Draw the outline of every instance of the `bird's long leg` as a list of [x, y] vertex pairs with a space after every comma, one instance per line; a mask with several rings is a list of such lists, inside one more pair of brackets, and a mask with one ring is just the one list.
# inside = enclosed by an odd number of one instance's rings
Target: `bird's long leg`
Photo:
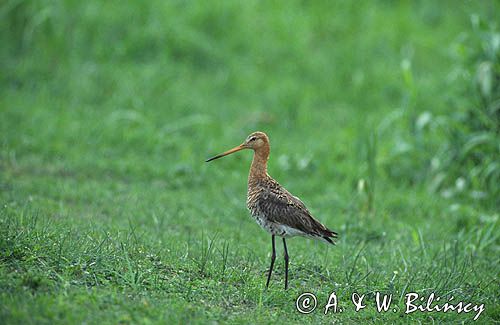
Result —
[[289, 257], [286, 244], [285, 238], [283, 238], [284, 251], [285, 269], [285, 290], [287, 289], [288, 285], [288, 271], [289, 261]]
[[270, 270], [269, 268], [268, 276], [266, 284], [266, 289], [269, 285], [270, 279], [272, 272], [276, 256], [275, 247], [275, 237], [276, 236], [272, 235], [272, 252]]

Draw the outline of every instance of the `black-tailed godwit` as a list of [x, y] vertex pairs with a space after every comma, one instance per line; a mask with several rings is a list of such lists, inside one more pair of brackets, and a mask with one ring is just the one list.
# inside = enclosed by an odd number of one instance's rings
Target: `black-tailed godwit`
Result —
[[337, 238], [337, 233], [330, 230], [313, 217], [302, 201], [284, 188], [267, 173], [267, 163], [270, 152], [270, 145], [268, 136], [262, 132], [254, 132], [240, 145], [205, 161], [209, 162], [244, 149], [252, 149], [254, 154], [248, 178], [247, 207], [259, 225], [272, 235], [272, 250], [271, 263], [268, 274], [266, 285], [268, 288], [276, 256], [275, 249], [275, 236], [283, 237], [285, 269], [285, 290], [288, 286], [288, 270], [289, 258], [285, 238], [296, 236], [300, 236], [318, 239], [331, 244], [335, 244], [332, 239]]

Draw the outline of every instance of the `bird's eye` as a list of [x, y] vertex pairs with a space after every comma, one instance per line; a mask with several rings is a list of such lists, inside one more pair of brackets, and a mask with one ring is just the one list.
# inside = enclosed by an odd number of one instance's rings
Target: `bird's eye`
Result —
[[254, 141], [257, 139], [255, 138], [257, 137], [253, 136], [249, 139], [249, 142]]

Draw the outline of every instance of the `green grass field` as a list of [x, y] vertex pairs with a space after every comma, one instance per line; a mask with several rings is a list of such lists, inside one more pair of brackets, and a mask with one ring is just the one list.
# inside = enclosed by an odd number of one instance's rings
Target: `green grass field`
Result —
[[[179, 1], [6, 1], [0, 4], [0, 317], [2, 324], [135, 323], [414, 323], [471, 323], [475, 313], [404, 312], [405, 294], [411, 292], [485, 305], [477, 323], [500, 323], [500, 144], [500, 3], [496, 1], [354, 1], [304, 2], [299, 1], [186, 3]], [[258, 130], [267, 132], [271, 140], [270, 175], [303, 200], [315, 216], [340, 235], [337, 247], [301, 238], [287, 240], [291, 260], [289, 290], [285, 291], [281, 240], [277, 241], [278, 255], [269, 290], [264, 287], [271, 253], [271, 237], [256, 224], [246, 209], [246, 180], [252, 154], [246, 151], [206, 164], [205, 159], [242, 142], [248, 133]], [[298, 312], [294, 304], [298, 296], [307, 291], [318, 297], [318, 308], [308, 316]], [[394, 295], [391, 311], [378, 313], [372, 302], [376, 292]], [[322, 313], [330, 293], [336, 292], [343, 313]], [[350, 300], [353, 293], [366, 294], [367, 307], [356, 313]]]

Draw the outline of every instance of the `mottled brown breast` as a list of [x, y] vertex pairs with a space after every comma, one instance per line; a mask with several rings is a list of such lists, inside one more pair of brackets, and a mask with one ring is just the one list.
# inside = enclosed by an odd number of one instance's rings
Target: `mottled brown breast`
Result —
[[251, 215], [254, 216], [261, 215], [259, 208], [259, 201], [261, 196], [262, 188], [260, 184], [258, 182], [254, 181], [249, 181], [247, 195], [247, 206], [250, 211]]

